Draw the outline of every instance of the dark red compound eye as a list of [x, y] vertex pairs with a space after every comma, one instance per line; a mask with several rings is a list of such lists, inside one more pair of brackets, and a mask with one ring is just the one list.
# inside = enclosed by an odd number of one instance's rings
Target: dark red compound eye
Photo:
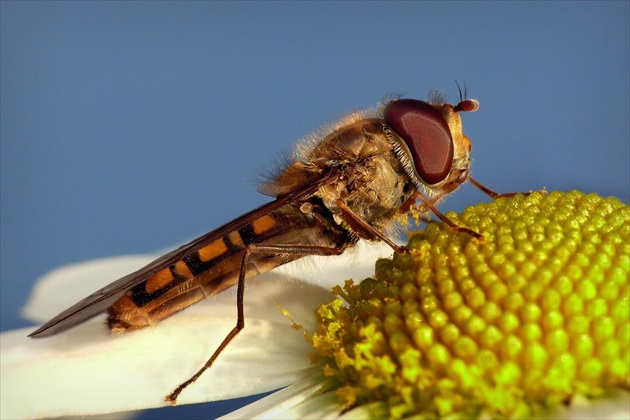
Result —
[[453, 162], [454, 146], [449, 127], [441, 113], [434, 107], [428, 103], [419, 100], [407, 99], [401, 99], [390, 102], [384, 109], [384, 120], [404, 142], [408, 149], [416, 172], [424, 182], [430, 185], [436, 184], [442, 181], [448, 176]]

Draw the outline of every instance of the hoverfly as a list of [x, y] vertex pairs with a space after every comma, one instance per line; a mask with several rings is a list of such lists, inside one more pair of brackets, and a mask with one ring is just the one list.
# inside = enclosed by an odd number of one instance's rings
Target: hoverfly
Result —
[[395, 250], [401, 249], [385, 233], [394, 223], [394, 219], [416, 204], [424, 213], [430, 210], [456, 230], [480, 237], [478, 233], [450, 222], [433, 206], [467, 180], [494, 198], [502, 195], [486, 188], [469, 176], [471, 143], [462, 131], [460, 113], [475, 111], [479, 106], [477, 100], [461, 98], [457, 105], [446, 104], [440, 94], [431, 94], [428, 102], [418, 100], [394, 98], [383, 103], [378, 110], [368, 109], [351, 113], [334, 122], [300, 143], [290, 162], [278, 175], [260, 185], [258, 191], [276, 199], [255, 209], [171, 252], [102, 288], [56, 316], [32, 333], [30, 337], [44, 337], [63, 331], [107, 310], [107, 323], [112, 332], [121, 333], [153, 325], [191, 305], [237, 284], [237, 323], [206, 363], [190, 378], [176, 388], [165, 399], [174, 404], [179, 394], [213, 364], [221, 352], [244, 327], [243, 299], [246, 279], [307, 255], [338, 255], [356, 244], [360, 239], [384, 241]]

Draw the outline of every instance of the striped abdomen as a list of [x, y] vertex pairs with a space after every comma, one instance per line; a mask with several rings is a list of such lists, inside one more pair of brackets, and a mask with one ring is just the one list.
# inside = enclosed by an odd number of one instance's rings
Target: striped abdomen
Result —
[[[216, 294], [237, 283], [247, 244], [260, 243], [279, 245], [306, 245], [336, 247], [344, 244], [333, 238], [340, 232], [336, 229], [326, 229], [301, 212], [298, 203], [288, 203], [268, 212], [250, 213], [223, 227], [216, 230], [216, 235], [210, 237], [196, 249], [164, 268], [130, 289], [120, 298], [108, 308], [108, 324], [113, 332], [122, 332], [152, 325], [169, 316], [203, 299]], [[301, 257], [299, 254], [270, 255], [266, 254], [252, 254], [248, 257], [245, 278], [254, 276]]]

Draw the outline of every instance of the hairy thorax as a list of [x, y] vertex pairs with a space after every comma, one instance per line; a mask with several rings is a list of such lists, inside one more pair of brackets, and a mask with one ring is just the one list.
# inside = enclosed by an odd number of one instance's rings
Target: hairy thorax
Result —
[[366, 119], [357, 122], [341, 130], [337, 130], [330, 135], [310, 154], [307, 164], [314, 170], [323, 170], [338, 171], [339, 175], [338, 180], [321, 187], [316, 194], [332, 213], [336, 223], [344, 226], [337, 200], [343, 200], [354, 214], [380, 230], [387, 229], [391, 226], [393, 217], [407, 199], [411, 196], [415, 189], [394, 153], [392, 144], [384, 133], [382, 121], [376, 119]]

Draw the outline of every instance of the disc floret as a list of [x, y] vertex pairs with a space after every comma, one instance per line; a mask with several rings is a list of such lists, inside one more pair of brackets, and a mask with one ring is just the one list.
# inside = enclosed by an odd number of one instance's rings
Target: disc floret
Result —
[[425, 230], [411, 237], [407, 253], [398, 253], [390, 260], [378, 260], [375, 277], [356, 284], [350, 281], [334, 290], [342, 298], [319, 308], [320, 325], [311, 339], [326, 373], [340, 384], [336, 392], [346, 409], [364, 406], [395, 418], [414, 416], [479, 416], [483, 411], [493, 417], [517, 417], [535, 415], [555, 405], [568, 402], [576, 395], [599, 396], [616, 386], [628, 387], [630, 374], [630, 207], [614, 199], [575, 192], [522, 195], [468, 207], [461, 215], [449, 214], [450, 220], [483, 234], [484, 242], [463, 233], [457, 233], [443, 223], [429, 223]]

